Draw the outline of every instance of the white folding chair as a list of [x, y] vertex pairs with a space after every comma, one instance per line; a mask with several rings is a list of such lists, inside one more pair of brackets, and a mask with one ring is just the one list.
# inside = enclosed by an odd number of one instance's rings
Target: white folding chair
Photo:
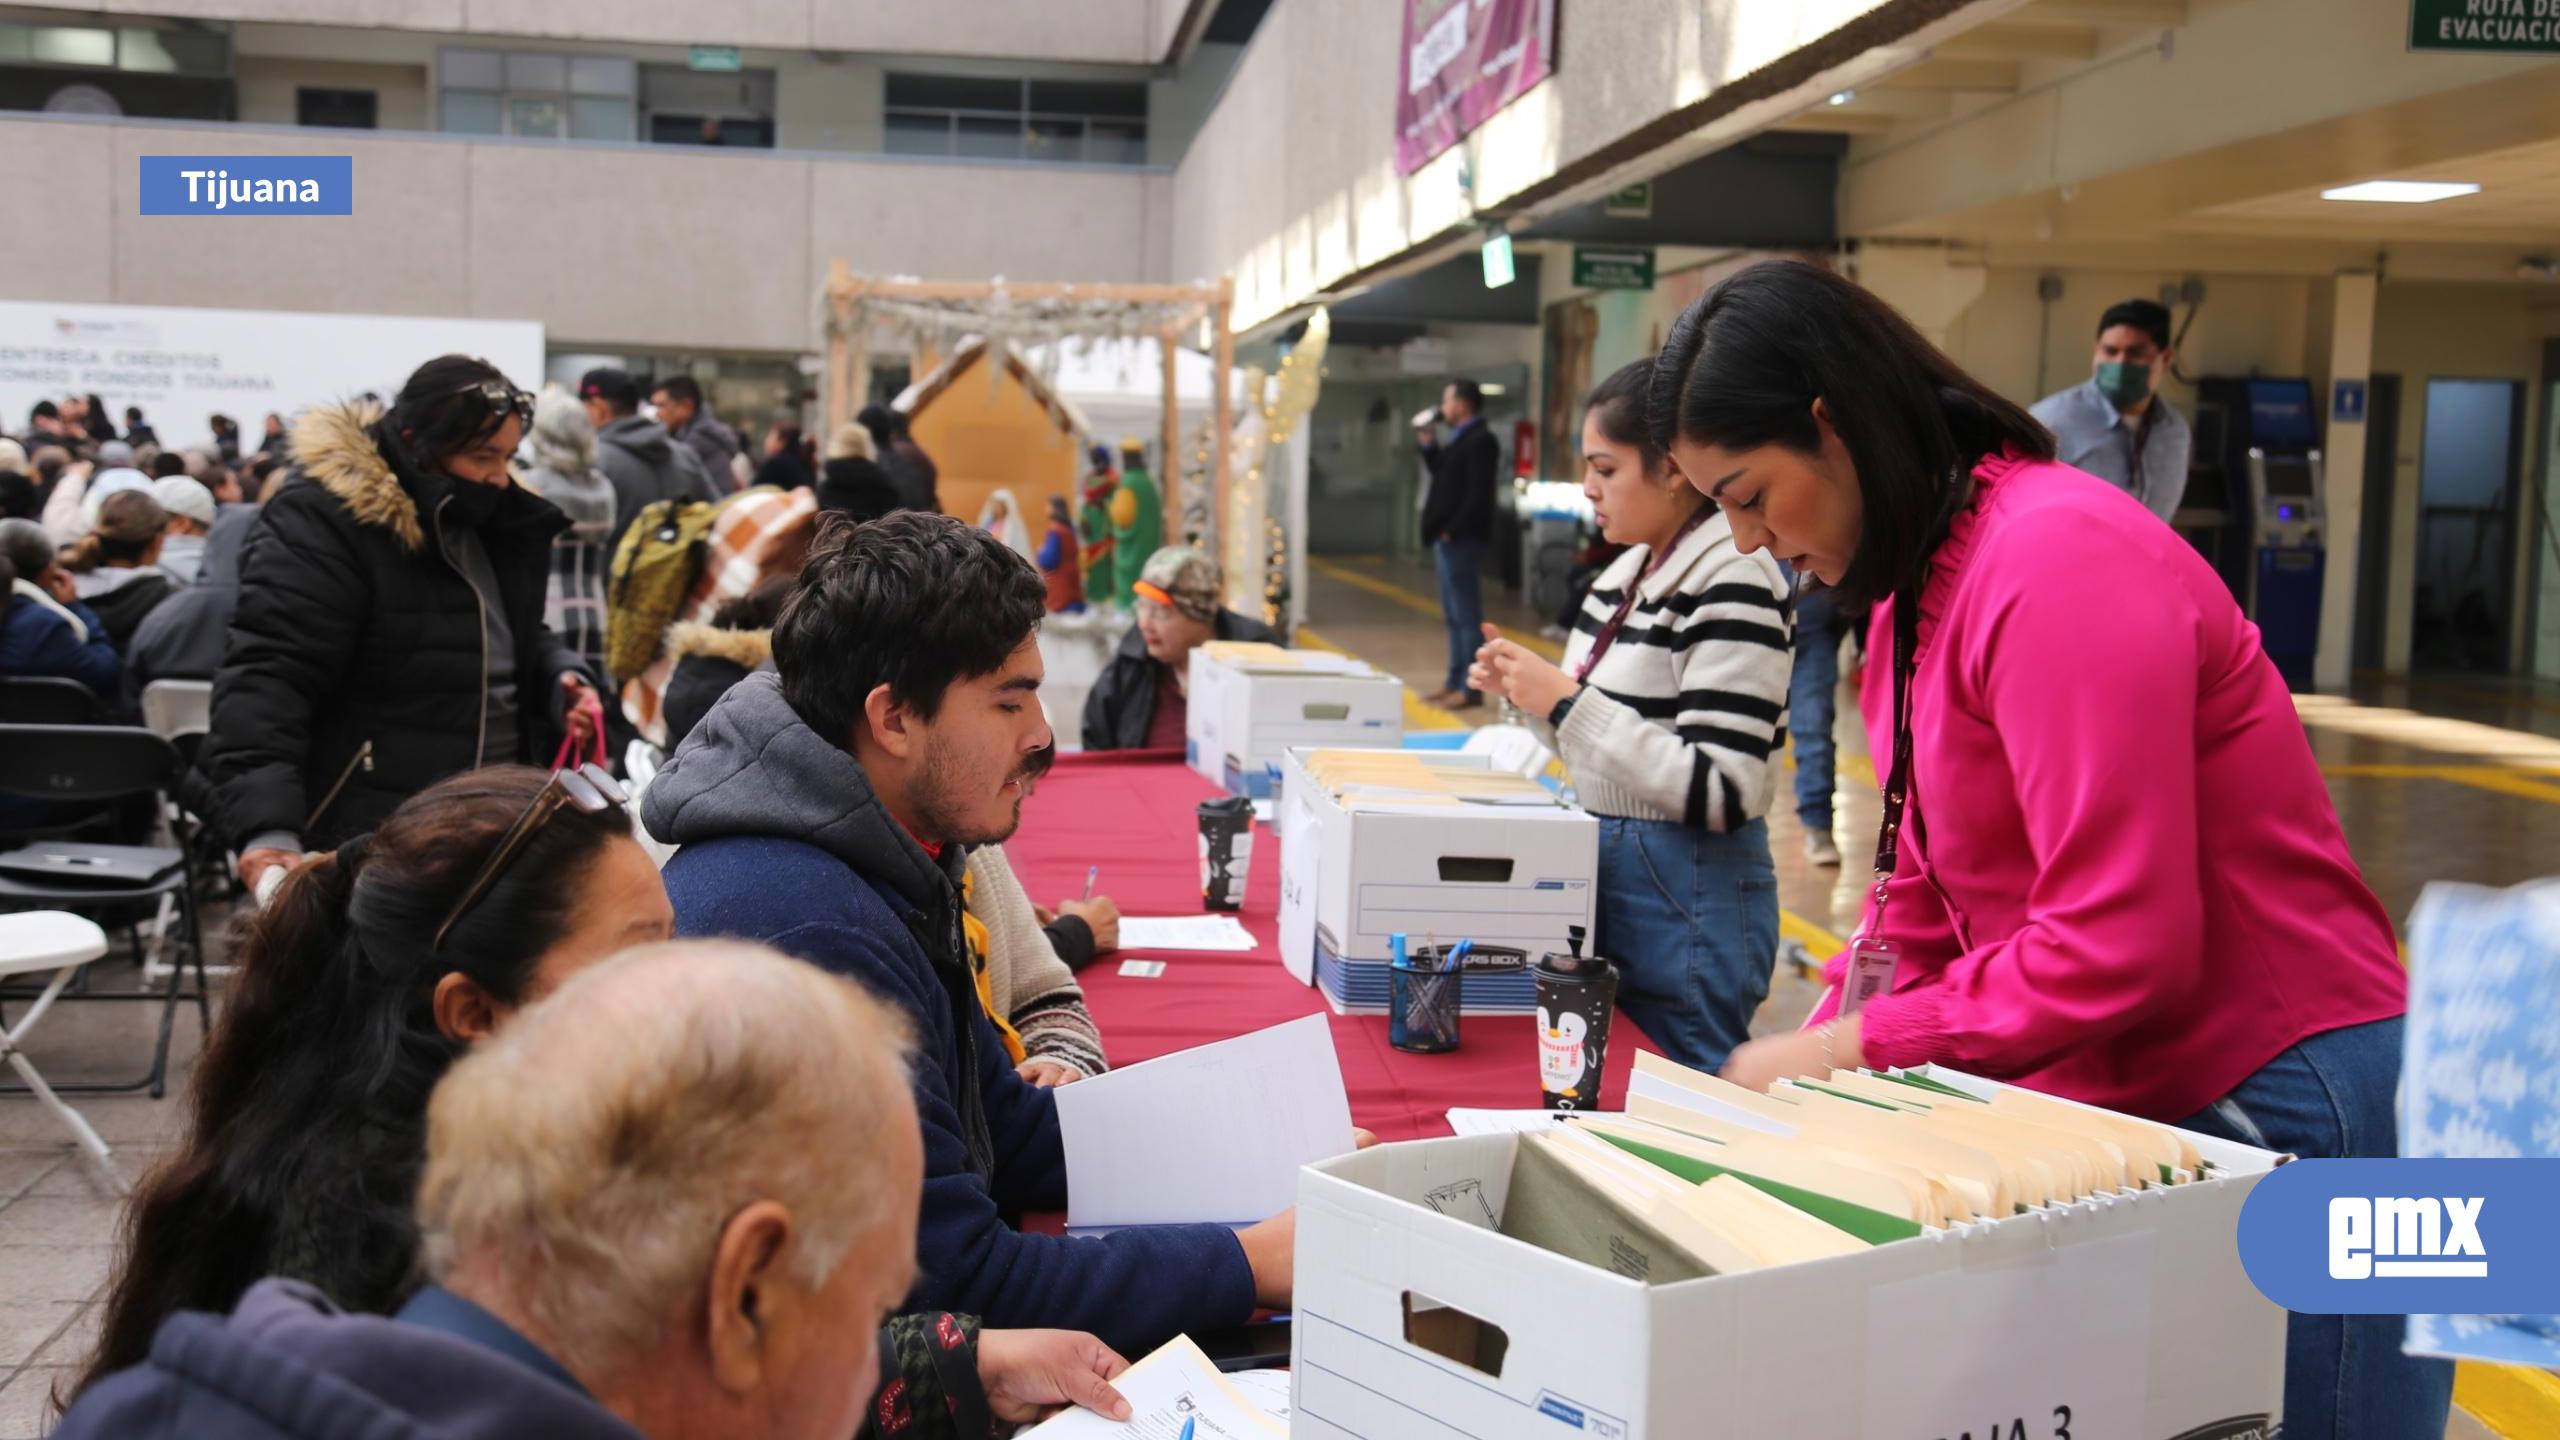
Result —
[[161, 679], [145, 686], [139, 698], [145, 727], [166, 739], [175, 740], [182, 736], [208, 734], [212, 681]]
[[0, 915], [0, 978], [52, 969], [53, 977], [29, 1008], [0, 1040], [0, 1053], [25, 1082], [33, 1096], [56, 1115], [84, 1148], [105, 1165], [111, 1158], [110, 1149], [83, 1116], [53, 1091], [21, 1048], [28, 1034], [43, 1018], [82, 965], [105, 956], [109, 946], [102, 928], [84, 917], [60, 911], [28, 911]]
[[[144, 727], [172, 743], [209, 733], [211, 680], [160, 679], [145, 685], [139, 698]], [[167, 897], [163, 897], [151, 928], [151, 940], [143, 971], [145, 982], [157, 980], [168, 970], [160, 957], [174, 903]], [[189, 838], [180, 832], [177, 802], [173, 796], [164, 801], [161, 819], [162, 841], [185, 849]], [[182, 757], [192, 761], [193, 749], [181, 747]], [[209, 967], [216, 973], [229, 973], [230, 966]]]

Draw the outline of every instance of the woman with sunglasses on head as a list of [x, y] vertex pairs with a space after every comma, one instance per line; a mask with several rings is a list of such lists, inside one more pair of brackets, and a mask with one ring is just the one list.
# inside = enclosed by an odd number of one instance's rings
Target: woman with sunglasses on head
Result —
[[[1755, 1089], [1800, 1073], [1938, 1064], [2304, 1158], [2390, 1157], [2406, 986], [2388, 916], [2360, 877], [2286, 686], [2224, 584], [2192, 547], [2120, 489], [2055, 461], [2053, 438], [2023, 410], [1965, 374], [1890, 308], [1846, 279], [1802, 263], [1745, 269], [1694, 303], [1673, 328], [1655, 367], [1647, 415], [1655, 437], [1694, 487], [1722, 506], [1744, 551], [1766, 551], [1856, 602], [1880, 601], [1864, 708], [1886, 789], [1876, 885], [1858, 940], [1833, 963], [1832, 988], [1805, 1031], [1752, 1041], [1734, 1052], [1724, 1074]], [[2289, 1437], [2441, 1435], [2450, 1401], [2451, 1366], [2401, 1355], [2398, 1317], [2296, 1315], [2289, 1323], [2284, 1432]], [[1843, 1014], [1844, 980], [1865, 999]]]
[[[198, 1071], [189, 1131], [176, 1156], [151, 1175], [134, 1196], [96, 1350], [67, 1401], [107, 1375], [143, 1360], [161, 1323], [179, 1309], [228, 1313], [253, 1283], [274, 1275], [306, 1281], [347, 1311], [394, 1315], [418, 1287], [419, 1235], [411, 1207], [423, 1151], [428, 1096], [460, 1054], [581, 969], [629, 947], [670, 938], [674, 914], [653, 862], [635, 839], [620, 785], [594, 765], [550, 775], [511, 765], [441, 781], [395, 809], [377, 830], [297, 868], [252, 921], [237, 956], [240, 978]], [[885, 1380], [931, 1400], [962, 1390], [1012, 1419], [1068, 1401], [1108, 1405], [1118, 1359], [1091, 1337], [1044, 1331], [982, 1332], [958, 1317], [902, 1316], [882, 1336]], [[930, 1421], [952, 1407], [917, 1403], [911, 1409]], [[929, 1423], [904, 1434], [943, 1435]]]
[[363, 401], [313, 408], [296, 419], [291, 472], [246, 543], [232, 635], [215, 686], [203, 768], [220, 793], [220, 820], [248, 885], [373, 827], [401, 801], [444, 777], [485, 765], [552, 762], [567, 740], [590, 746], [601, 711], [595, 677], [543, 622], [553, 538], [569, 525], [559, 510], [513, 482], [508, 463], [532, 418], [532, 398], [485, 361], [451, 354], [419, 367], [386, 411]]

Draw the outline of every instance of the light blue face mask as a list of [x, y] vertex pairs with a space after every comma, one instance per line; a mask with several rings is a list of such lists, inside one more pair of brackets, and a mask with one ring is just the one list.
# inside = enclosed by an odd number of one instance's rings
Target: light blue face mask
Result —
[[2151, 394], [2153, 366], [2120, 361], [2106, 361], [2097, 365], [2094, 378], [2096, 386], [2105, 397], [2121, 411], [2141, 402]]

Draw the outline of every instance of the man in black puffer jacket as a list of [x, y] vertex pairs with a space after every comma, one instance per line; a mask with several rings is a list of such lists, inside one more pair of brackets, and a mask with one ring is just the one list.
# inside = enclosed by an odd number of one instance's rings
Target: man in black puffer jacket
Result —
[[299, 416], [292, 435], [295, 472], [265, 509], [246, 546], [231, 638], [215, 684], [203, 769], [218, 791], [222, 825], [252, 888], [265, 870], [369, 830], [403, 800], [448, 775], [496, 763], [549, 764], [569, 727], [588, 733], [583, 708], [597, 681], [543, 623], [551, 540], [568, 524], [557, 509], [508, 480], [507, 465], [531, 402], [485, 362], [451, 355], [422, 366], [384, 418], [370, 404], [317, 408]]

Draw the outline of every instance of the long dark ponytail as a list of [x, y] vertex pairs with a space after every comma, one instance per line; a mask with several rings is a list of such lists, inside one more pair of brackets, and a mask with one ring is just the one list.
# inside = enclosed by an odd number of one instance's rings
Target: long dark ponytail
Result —
[[1969, 493], [1968, 473], [1983, 457], [2010, 450], [2029, 457], [2052, 458], [2053, 438], [2028, 412], [1968, 375], [1886, 303], [1838, 274], [1803, 262], [1769, 262], [1737, 272], [1692, 304], [1675, 323], [1655, 363], [1646, 415], [1656, 443], [1667, 451], [1677, 439], [1740, 450], [1775, 443], [1809, 454], [1821, 445], [1812, 405], [1820, 398], [1855, 467], [1864, 507], [1861, 544], [1840, 588], [1852, 599], [1869, 601], [1916, 590], [1950, 521]]
[[350, 1310], [387, 1309], [411, 1284], [417, 1240], [410, 1209], [429, 1094], [461, 1049], [434, 1021], [433, 992], [444, 975], [459, 971], [506, 1005], [520, 1000], [541, 955], [567, 931], [586, 869], [629, 824], [618, 810], [590, 815], [565, 807], [533, 834], [502, 876], [432, 952], [428, 940], [478, 869], [549, 779], [540, 770], [504, 766], [451, 778], [406, 801], [371, 835], [298, 867], [250, 924], [237, 953], [237, 984], [197, 1072], [189, 1135], [180, 1153], [152, 1175], [132, 1202], [99, 1343], [77, 1389], [145, 1358], [158, 1326], [177, 1310], [228, 1311], [252, 1282], [281, 1272], [313, 1283]]

